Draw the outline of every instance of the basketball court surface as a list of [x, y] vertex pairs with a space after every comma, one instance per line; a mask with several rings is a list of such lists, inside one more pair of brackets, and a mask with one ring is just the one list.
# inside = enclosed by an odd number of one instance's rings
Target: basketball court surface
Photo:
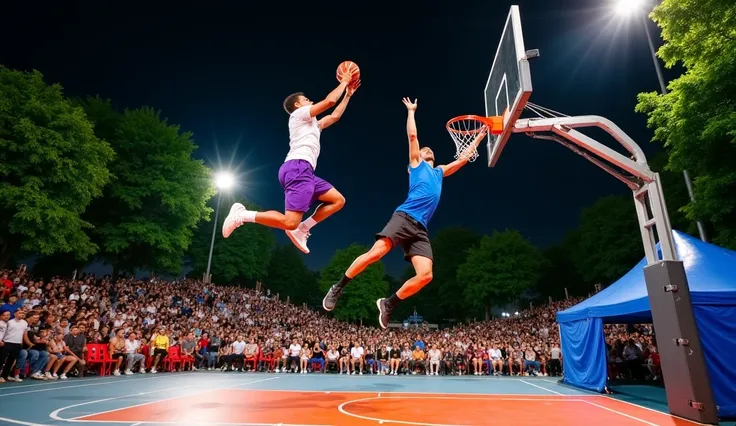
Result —
[[105, 425], [116, 424], [132, 426], [179, 424], [192, 425], [278, 425], [282, 426], [353, 425], [415, 425], [419, 426], [450, 425], [618, 425], [691, 425], [696, 423], [606, 396], [593, 394], [559, 385], [554, 378], [403, 376], [348, 376], [312, 374], [223, 373], [219, 371], [74, 379], [63, 382], [27, 380], [20, 384], [7, 383], [0, 387], [0, 424], [37, 425]]

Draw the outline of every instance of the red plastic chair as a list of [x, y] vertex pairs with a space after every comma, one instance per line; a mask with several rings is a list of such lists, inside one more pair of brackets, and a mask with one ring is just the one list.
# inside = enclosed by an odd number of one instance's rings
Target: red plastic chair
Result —
[[259, 361], [263, 361], [268, 364], [267, 365], [268, 367], [268, 371], [272, 371], [273, 370], [275, 365], [275, 361], [273, 355], [274, 354], [271, 354], [267, 356], [263, 356], [262, 353], [259, 353]]
[[164, 361], [164, 369], [168, 371], [173, 371], [177, 366], [181, 367], [183, 361], [180, 355], [180, 348], [177, 346], [172, 346], [168, 348], [168, 354]]
[[102, 376], [109, 375], [112, 364], [112, 360], [109, 355], [108, 349], [108, 345], [104, 344], [86, 344], [87, 349], [85, 359], [88, 369], [92, 369], [94, 365], [99, 367], [99, 375]]

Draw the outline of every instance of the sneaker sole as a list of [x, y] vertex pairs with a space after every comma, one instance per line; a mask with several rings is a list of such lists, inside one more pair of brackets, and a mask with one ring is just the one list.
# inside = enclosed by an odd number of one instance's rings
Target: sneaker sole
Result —
[[239, 203], [235, 203], [231, 208], [228, 215], [223, 223], [222, 232], [223, 238], [227, 239], [233, 232], [235, 228], [228, 230], [233, 219], [233, 213], [246, 209], [243, 205]]
[[383, 329], [385, 330], [389, 327], [385, 326], [385, 328], [381, 322], [382, 311], [381, 306], [381, 302], [385, 299], [383, 298], [376, 300], [376, 304], [379, 311], [379, 326]]
[[[327, 298], [327, 294], [323, 299], [323, 303], [322, 305], [324, 310], [329, 312], [333, 310], [335, 308], [331, 309], [328, 309], [326, 305], [325, 306], [325, 301]], [[329, 291], [328, 294], [329, 296]]]
[[310, 252], [308, 248], [302, 248], [301, 246], [295, 239], [292, 235], [292, 233], [288, 231], [285, 231], [288, 237], [297, 248], [302, 252], [306, 254], [309, 254]]

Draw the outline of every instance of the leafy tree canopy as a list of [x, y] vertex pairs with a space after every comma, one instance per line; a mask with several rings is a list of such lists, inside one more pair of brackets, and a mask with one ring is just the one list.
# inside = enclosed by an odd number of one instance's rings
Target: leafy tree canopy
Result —
[[87, 216], [95, 226], [94, 236], [101, 248], [100, 256], [117, 270], [132, 271], [137, 268], [161, 272], [179, 272], [186, 252], [191, 242], [198, 223], [213, 211], [205, 204], [214, 193], [212, 172], [199, 160], [191, 158], [196, 148], [191, 133], [181, 131], [179, 126], [169, 124], [152, 108], [126, 109], [118, 119], [109, 103], [92, 98], [84, 102], [90, 117], [100, 122], [99, 132], [105, 133], [119, 157], [110, 167], [115, 179], [104, 190], [103, 197], [94, 201]]
[[540, 272], [545, 260], [537, 249], [516, 230], [509, 230], [502, 232], [494, 232], [492, 236], [483, 236], [478, 247], [469, 250], [466, 262], [459, 267], [456, 278], [465, 285], [464, 298], [467, 305], [477, 311], [483, 309], [487, 318], [491, 306], [497, 304], [505, 304], [515, 300], [527, 289], [533, 287], [540, 278]]
[[664, 144], [669, 154], [668, 169], [675, 171], [689, 170], [694, 178], [696, 201], [685, 206], [683, 210], [691, 221], [702, 219], [710, 223], [713, 230], [713, 243], [736, 249], [736, 125], [736, 2], [725, 0], [665, 0], [653, 9], [651, 17], [661, 27], [664, 44], [657, 53], [669, 68], [681, 63], [687, 71], [668, 85], [669, 94], [641, 93], [636, 110], [648, 114], [648, 126], [654, 129], [654, 139]]
[[109, 144], [95, 135], [92, 125], [82, 109], [74, 107], [64, 96], [60, 85], [47, 85], [39, 72], [16, 72], [0, 65], [0, 177], [0, 268], [4, 266], [10, 256], [19, 252], [44, 254], [69, 253], [80, 259], [87, 259], [98, 250], [85, 231], [92, 227], [81, 216], [94, 197], [98, 196], [110, 178], [108, 167], [115, 154]]

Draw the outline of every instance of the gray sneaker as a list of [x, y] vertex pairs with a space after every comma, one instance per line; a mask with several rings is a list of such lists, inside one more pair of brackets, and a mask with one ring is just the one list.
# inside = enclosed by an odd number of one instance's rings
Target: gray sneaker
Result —
[[323, 300], [323, 308], [327, 311], [332, 311], [335, 307], [338, 300], [343, 290], [335, 285], [333, 285], [330, 289], [326, 295]]
[[382, 329], [387, 329], [390, 321], [390, 318], [393, 308], [388, 305], [385, 298], [382, 298], [375, 301], [379, 311], [379, 324]]

